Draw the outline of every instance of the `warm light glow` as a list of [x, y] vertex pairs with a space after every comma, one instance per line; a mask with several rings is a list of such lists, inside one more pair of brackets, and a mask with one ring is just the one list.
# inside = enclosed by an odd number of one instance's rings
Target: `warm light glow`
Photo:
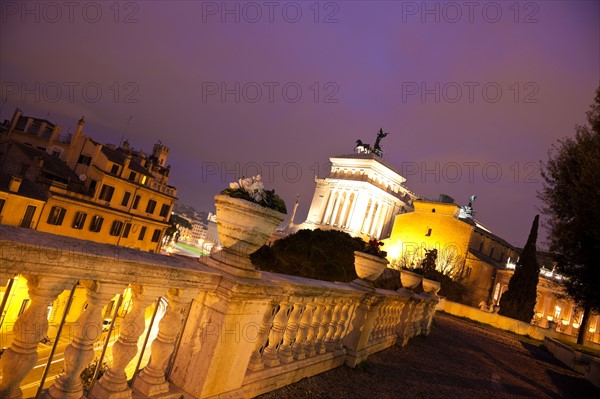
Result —
[[551, 315], [547, 316], [547, 320], [550, 321], [552, 321], [554, 319], [553, 316], [549, 316]]
[[572, 327], [573, 325], [573, 329], [574, 328], [576, 329], [580, 327], [580, 324], [578, 323], [573, 323]]
[[592, 326], [589, 330], [590, 333], [595, 333], [596, 329], [593, 327]]
[[401, 251], [402, 245], [400, 241], [397, 244], [389, 246], [389, 247], [384, 249], [386, 250], [388, 255], [388, 259], [395, 259], [399, 257], [401, 253]]
[[559, 306], [555, 306], [554, 318], [560, 318], [560, 316], [562, 308]]
[[569, 323], [569, 321], [564, 319], [562, 321], [563, 326], [564, 325], [568, 325]]
[[506, 264], [506, 268], [510, 270], [514, 270], [516, 268], [516, 264], [512, 262], [510, 256], [507, 260]]

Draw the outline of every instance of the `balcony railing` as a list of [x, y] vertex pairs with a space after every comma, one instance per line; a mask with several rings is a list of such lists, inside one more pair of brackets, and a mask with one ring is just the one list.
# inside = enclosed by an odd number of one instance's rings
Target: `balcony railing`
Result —
[[[2, 333], [10, 335], [10, 343], [0, 359], [1, 368], [0, 398], [19, 398], [23, 385], [39, 384], [42, 377], [34, 368], [40, 356], [51, 358], [40, 342], [51, 334], [51, 341], [61, 342], [64, 348], [64, 372], [49, 370], [43, 374], [46, 382], [36, 393], [47, 398], [80, 397], [85, 394], [80, 375], [99, 353], [106, 353], [110, 369], [93, 382], [88, 398], [132, 397], [154, 397], [182, 392], [197, 398], [225, 395], [229, 397], [251, 397], [344, 364], [354, 366], [372, 354], [395, 344], [402, 345], [415, 335], [427, 335], [438, 297], [408, 292], [367, 289], [355, 284], [333, 283], [263, 272], [259, 278], [238, 277], [189, 259], [153, 254], [8, 226], [0, 226], [0, 284], [14, 291], [14, 276], [27, 280], [28, 306], [21, 314], [12, 314], [9, 308], [0, 310], [4, 314]], [[114, 315], [119, 317], [118, 330], [107, 340], [106, 306], [126, 292], [130, 302], [126, 308], [116, 308]], [[146, 322], [159, 298], [165, 298], [166, 308], [159, 323]], [[85, 296], [77, 307], [73, 306], [68, 292], [82, 292]], [[60, 322], [49, 331], [48, 320], [56, 309]], [[146, 365], [141, 360], [143, 350], [150, 355]], [[144, 367], [132, 374], [130, 370], [136, 363]], [[14, 296], [16, 292], [5, 292], [3, 298]], [[154, 329], [156, 338], [151, 341], [149, 331]]]

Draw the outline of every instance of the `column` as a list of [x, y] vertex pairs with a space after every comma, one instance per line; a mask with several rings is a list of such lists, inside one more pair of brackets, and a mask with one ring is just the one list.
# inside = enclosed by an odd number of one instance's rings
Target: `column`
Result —
[[73, 280], [53, 277], [39, 276], [24, 276], [27, 280], [28, 292], [31, 301], [28, 308], [18, 318], [13, 328], [14, 338], [10, 347], [5, 351], [0, 360], [0, 367], [3, 378], [0, 384], [0, 397], [10, 399], [22, 397], [22, 392], [19, 386], [21, 382], [38, 361], [37, 349], [39, 341], [46, 336], [48, 330], [47, 311], [48, 307], [58, 296], [64, 290], [72, 286], [76, 282]]
[[113, 284], [90, 280], [80, 282], [86, 288], [87, 307], [78, 318], [75, 327], [72, 341], [64, 350], [65, 371], [46, 392], [46, 398], [61, 399], [80, 399], [83, 395], [83, 388], [80, 376], [81, 372], [85, 369], [94, 358], [93, 343], [102, 335], [102, 309], [112, 297], [126, 289], [126, 284]]
[[381, 208], [382, 208], [381, 204], [378, 200], [376, 203], [376, 208], [377, 208], [374, 216], [371, 222], [371, 225], [368, 232], [366, 233], [370, 236], [374, 236], [381, 212]]
[[340, 197], [340, 193], [336, 191], [334, 195], [334, 202], [332, 211], [326, 219], [326, 224], [333, 225], [337, 212], [338, 206], [339, 208]]
[[354, 216], [357, 205], [359, 201], [360, 194], [359, 192], [355, 192], [353, 202], [351, 207], [349, 211], [348, 218], [346, 225], [349, 230], [358, 232], [360, 228], [360, 226], [357, 227], [356, 224]]
[[322, 216], [321, 223], [322, 224], [327, 224], [329, 217], [330, 217], [332, 208], [334, 204], [333, 203], [335, 199], [334, 200], [334, 194], [332, 190], [329, 190], [327, 203]]

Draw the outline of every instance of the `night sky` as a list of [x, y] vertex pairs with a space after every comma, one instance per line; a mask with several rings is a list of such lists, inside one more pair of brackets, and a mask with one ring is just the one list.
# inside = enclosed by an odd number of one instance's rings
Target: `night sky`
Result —
[[292, 209], [296, 194], [301, 194], [297, 223], [305, 219], [315, 186], [314, 175], [326, 176], [329, 156], [352, 153], [356, 139], [372, 144], [380, 127], [390, 134], [382, 141], [384, 160], [404, 174], [408, 188], [422, 197], [436, 199], [443, 192], [464, 205], [474, 193], [476, 217], [494, 232], [514, 244], [523, 246], [538, 206], [536, 191], [540, 188], [539, 161], [547, 159], [547, 151], [558, 138], [574, 134], [574, 125], [583, 122], [600, 80], [600, 3], [595, 1], [483, 2], [391, 2], [344, 1], [332, 2], [177, 2], [155, 1], [127, 2], [1, 2], [0, 39], [1, 120], [9, 119], [17, 106], [27, 114], [62, 124], [66, 134], [84, 114], [87, 135], [105, 143], [119, 143], [123, 135], [134, 148], [150, 152], [157, 139], [170, 147], [171, 183], [177, 187], [179, 200], [200, 210], [213, 211], [213, 196], [241, 175], [262, 174], [268, 188], [274, 187]]

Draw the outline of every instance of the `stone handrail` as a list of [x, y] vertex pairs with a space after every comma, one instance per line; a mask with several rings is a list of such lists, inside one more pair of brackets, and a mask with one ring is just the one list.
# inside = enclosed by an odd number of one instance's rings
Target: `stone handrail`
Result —
[[[402, 345], [415, 335], [428, 333], [438, 297], [406, 291], [375, 290], [364, 284], [334, 283], [263, 272], [256, 278], [237, 276], [184, 257], [171, 257], [8, 226], [0, 226], [0, 283], [3, 287], [15, 274], [26, 278], [30, 303], [26, 310], [14, 320], [12, 342], [1, 356], [2, 380], [0, 384], [0, 398], [21, 398], [20, 384], [36, 364], [38, 357], [38, 344], [48, 333], [48, 308], [64, 290], [72, 290], [76, 283], [85, 294], [87, 305], [77, 318], [71, 340], [64, 351], [64, 371], [41, 396], [47, 398], [80, 398], [85, 394], [79, 376], [94, 358], [94, 345], [102, 333], [102, 309], [111, 299], [129, 289], [133, 303], [122, 320], [120, 334], [112, 346], [110, 369], [93, 386], [88, 398], [131, 398], [134, 390], [139, 397], [159, 397], [176, 392], [197, 398], [222, 396], [251, 397], [344, 364], [353, 367], [371, 354], [395, 344]], [[169, 303], [158, 327], [158, 334], [149, 347], [151, 354], [149, 363], [128, 382], [125, 370], [138, 353], [138, 345], [146, 333], [144, 321], [146, 311], [161, 296]]]

